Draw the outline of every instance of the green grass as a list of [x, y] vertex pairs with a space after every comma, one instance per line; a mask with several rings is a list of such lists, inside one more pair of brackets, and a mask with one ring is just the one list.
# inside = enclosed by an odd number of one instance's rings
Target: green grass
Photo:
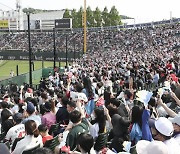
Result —
[[[16, 75], [16, 67], [18, 64], [19, 70], [19, 75], [22, 74], [29, 72], [29, 62], [27, 61], [21, 61], [11, 60], [9, 61], [0, 61], [0, 80], [2, 80], [10, 77], [10, 71], [13, 70], [14, 72], [15, 77]], [[42, 67], [42, 62], [40, 61], [36, 61], [34, 62], [35, 70], [41, 69]], [[53, 67], [53, 62], [45, 61], [44, 62], [44, 68]], [[59, 66], [59, 64], [60, 63], [56, 62], [56, 66]], [[61, 63], [62, 66], [66, 65], [64, 64], [66, 63]]]

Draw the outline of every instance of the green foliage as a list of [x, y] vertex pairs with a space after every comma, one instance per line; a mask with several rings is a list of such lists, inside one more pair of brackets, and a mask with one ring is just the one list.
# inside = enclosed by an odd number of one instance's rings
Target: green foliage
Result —
[[[99, 27], [110, 26], [114, 26], [121, 25], [121, 16], [119, 14], [119, 13], [115, 7], [115, 6], [112, 7], [110, 11], [110, 13], [107, 8], [106, 6], [102, 12], [97, 6], [96, 8], [93, 12], [93, 9], [92, 11], [89, 5], [86, 10], [87, 18], [87, 23], [86, 23], [88, 27]], [[71, 12], [71, 16], [73, 24], [73, 28], [82, 28], [83, 26], [83, 13], [84, 11], [82, 7], [77, 11], [74, 8]], [[69, 16], [69, 13], [66, 9], [64, 17], [65, 16]], [[126, 16], [122, 16], [123, 17], [129, 18]]]
[[36, 9], [32, 8], [28, 7], [30, 8], [24, 8], [23, 11], [25, 13], [36, 13]]
[[[86, 10], [87, 14], [87, 26], [89, 27], [114, 26], [120, 25], [122, 24], [121, 19], [133, 19], [131, 18], [123, 15], [119, 15], [119, 13], [115, 7], [115, 6], [112, 7], [110, 11], [109, 12], [106, 6], [102, 12], [98, 7], [94, 10], [91, 9], [89, 5]], [[82, 7], [81, 6], [79, 10], [73, 9], [74, 10], [70, 10], [66, 9], [63, 15], [63, 18], [72, 18], [73, 29], [74, 28], [82, 28], [83, 26], [83, 11], [84, 11]], [[24, 8], [23, 11], [25, 13], [29, 12], [32, 13], [48, 12], [55, 11], [53, 10], [45, 10], [30, 8]], [[58, 11], [57, 9], [56, 11]]]
[[78, 28], [78, 21], [76, 20], [77, 18], [77, 14], [76, 9], [73, 9], [71, 13], [72, 19], [72, 27], [74, 28]]
[[109, 16], [110, 22], [110, 26], [116, 26], [121, 24], [121, 16], [120, 18], [119, 13], [115, 7], [116, 6], [113, 6], [110, 11]]
[[82, 28], [83, 22], [83, 8], [81, 6], [77, 13], [75, 21], [76, 19], [77, 21], [77, 28]]
[[87, 26], [90, 27], [94, 27], [94, 16], [93, 12], [90, 7], [87, 7], [86, 14], [87, 12]]
[[23, 11], [24, 13], [28, 13], [26, 12], [30, 11], [30, 13], [35, 13], [33, 14], [46, 12], [59, 11], [57, 10], [49, 10], [35, 9], [30, 7], [28, 8], [24, 8]]
[[99, 8], [97, 6], [94, 12], [94, 18], [95, 20], [94, 21], [95, 27], [100, 27], [102, 23], [102, 14]]
[[63, 18], [72, 18], [71, 14], [70, 16], [70, 11], [67, 9], [66, 9], [63, 15]]
[[102, 22], [103, 26], [109, 26], [110, 24], [109, 14], [108, 11], [107, 7], [105, 7], [102, 13], [102, 17], [103, 21]]

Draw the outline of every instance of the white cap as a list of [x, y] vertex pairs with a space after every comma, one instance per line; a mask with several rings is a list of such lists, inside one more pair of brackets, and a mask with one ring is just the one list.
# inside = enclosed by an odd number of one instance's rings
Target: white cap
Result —
[[75, 92], [71, 91], [70, 94], [70, 99], [71, 97], [73, 101], [77, 101], [78, 93], [79, 92]]
[[150, 142], [145, 140], [141, 140], [136, 144], [136, 148], [137, 154], [168, 154], [168, 149], [166, 145], [161, 141], [154, 141]]
[[166, 118], [164, 117], [160, 117], [159, 119], [155, 121], [155, 128], [162, 134], [166, 136], [171, 136], [173, 133], [174, 129], [171, 121], [170, 121]]
[[25, 94], [25, 98], [32, 97], [32, 94], [27, 92]]
[[77, 100], [83, 100], [84, 102], [88, 102], [87, 96], [83, 93], [78, 93], [77, 96]]

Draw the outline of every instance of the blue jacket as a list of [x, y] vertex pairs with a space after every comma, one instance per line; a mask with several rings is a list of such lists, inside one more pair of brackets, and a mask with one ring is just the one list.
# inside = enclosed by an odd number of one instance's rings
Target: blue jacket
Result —
[[142, 139], [142, 132], [140, 127], [139, 124], [135, 123], [134, 123], [130, 133], [130, 138], [132, 142], [136, 144], [138, 141]]
[[152, 141], [152, 136], [151, 131], [149, 125], [149, 121], [148, 123], [150, 116], [150, 111], [145, 109], [143, 112], [142, 117], [142, 139], [145, 140]]
[[[94, 99], [89, 100], [88, 102], [85, 106], [86, 112], [88, 115], [92, 115], [91, 114], [93, 111], [95, 107], [95, 103]], [[88, 94], [85, 88], [84, 90], [83, 88], [82, 92], [85, 93], [85, 94], [87, 97], [89, 99]], [[93, 87], [93, 92], [95, 96], [95, 90]]]

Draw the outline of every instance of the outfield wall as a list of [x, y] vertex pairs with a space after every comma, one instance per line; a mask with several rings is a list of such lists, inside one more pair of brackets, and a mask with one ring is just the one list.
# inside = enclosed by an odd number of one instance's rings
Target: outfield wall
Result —
[[[27, 73], [17, 76], [7, 79], [0, 81], [0, 85], [2, 85], [6, 86], [11, 84], [12, 83], [17, 84], [19, 86], [24, 84], [25, 83], [29, 83], [29, 73]], [[47, 78], [49, 74], [49, 72], [53, 72], [53, 68], [42, 68], [44, 69], [40, 69], [32, 72], [32, 80], [34, 85], [37, 85], [39, 82], [41, 78], [42, 77], [43, 77]]]

